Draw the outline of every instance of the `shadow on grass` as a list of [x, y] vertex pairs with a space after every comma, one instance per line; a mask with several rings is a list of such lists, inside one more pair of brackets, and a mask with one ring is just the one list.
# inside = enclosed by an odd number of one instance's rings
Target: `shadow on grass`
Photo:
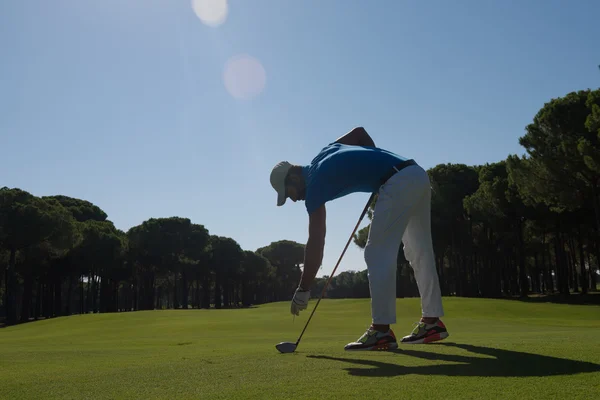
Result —
[[311, 358], [331, 360], [349, 363], [372, 368], [351, 367], [346, 369], [350, 375], [369, 377], [388, 377], [411, 374], [430, 375], [497, 377], [536, 377], [562, 375], [569, 375], [590, 372], [600, 372], [600, 365], [588, 362], [553, 357], [521, 352], [484, 347], [465, 344], [443, 343], [441, 344], [431, 344], [427, 346], [442, 346], [458, 348], [489, 357], [477, 357], [448, 354], [441, 354], [417, 350], [395, 350], [394, 353], [411, 356], [434, 361], [444, 361], [454, 364], [420, 365], [414, 366], [397, 364], [365, 359], [340, 358], [325, 356], [306, 356]]

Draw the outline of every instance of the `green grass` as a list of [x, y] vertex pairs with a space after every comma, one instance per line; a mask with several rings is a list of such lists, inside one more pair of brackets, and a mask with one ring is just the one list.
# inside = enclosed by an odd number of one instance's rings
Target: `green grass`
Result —
[[[345, 344], [356, 339], [369, 324], [369, 299], [322, 301], [295, 354], [279, 354], [274, 346], [281, 341], [296, 341], [309, 315], [306, 311], [293, 321], [286, 303], [269, 304], [257, 308], [237, 310], [180, 310], [74, 316], [46, 320], [0, 329], [0, 398], [5, 399], [265, 399], [340, 399], [363, 398], [410, 399], [433, 397], [437, 399], [587, 399], [600, 398], [600, 307], [481, 299], [446, 298], [444, 304], [450, 337], [440, 344], [405, 346], [394, 352], [347, 353], [342, 349]], [[398, 299], [398, 322], [394, 327], [398, 337], [407, 334], [420, 314], [419, 299]]]

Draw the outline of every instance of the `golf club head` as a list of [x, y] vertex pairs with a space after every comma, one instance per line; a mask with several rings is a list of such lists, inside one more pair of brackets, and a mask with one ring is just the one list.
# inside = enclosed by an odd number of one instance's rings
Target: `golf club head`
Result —
[[297, 345], [295, 343], [289, 342], [281, 342], [275, 346], [280, 353], [293, 353], [296, 349]]

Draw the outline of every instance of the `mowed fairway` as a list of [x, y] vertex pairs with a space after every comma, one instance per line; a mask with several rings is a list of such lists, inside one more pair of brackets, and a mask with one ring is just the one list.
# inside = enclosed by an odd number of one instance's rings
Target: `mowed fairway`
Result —
[[[446, 316], [444, 320], [450, 331], [450, 337], [440, 344], [403, 346], [396, 352], [345, 352], [342, 346], [358, 337], [369, 325], [369, 300], [326, 300], [321, 302], [296, 353], [280, 355], [274, 347], [280, 341], [295, 341], [309, 315], [307, 311], [293, 321], [286, 302], [239, 310], [180, 310], [88, 315], [65, 317], [0, 329], [0, 399], [179, 399], [186, 398], [219, 399], [347, 399], [372, 398], [405, 399], [429, 398], [444, 399], [600, 399], [600, 307], [561, 305], [501, 300], [445, 298]], [[398, 337], [408, 333], [420, 314], [419, 299], [398, 299], [398, 322], [394, 327]]]

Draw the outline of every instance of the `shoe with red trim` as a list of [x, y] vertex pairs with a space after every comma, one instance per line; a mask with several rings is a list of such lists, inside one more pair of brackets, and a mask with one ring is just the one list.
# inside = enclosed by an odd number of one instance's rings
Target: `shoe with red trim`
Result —
[[385, 333], [374, 330], [371, 326], [357, 341], [350, 343], [345, 346], [345, 350], [355, 351], [356, 350], [388, 350], [397, 349], [398, 345], [394, 332], [390, 329]]
[[401, 341], [402, 344], [425, 344], [442, 340], [448, 337], [449, 334], [443, 322], [439, 320], [433, 324], [427, 324], [422, 321], [416, 324], [416, 326], [410, 335], [403, 337]]

